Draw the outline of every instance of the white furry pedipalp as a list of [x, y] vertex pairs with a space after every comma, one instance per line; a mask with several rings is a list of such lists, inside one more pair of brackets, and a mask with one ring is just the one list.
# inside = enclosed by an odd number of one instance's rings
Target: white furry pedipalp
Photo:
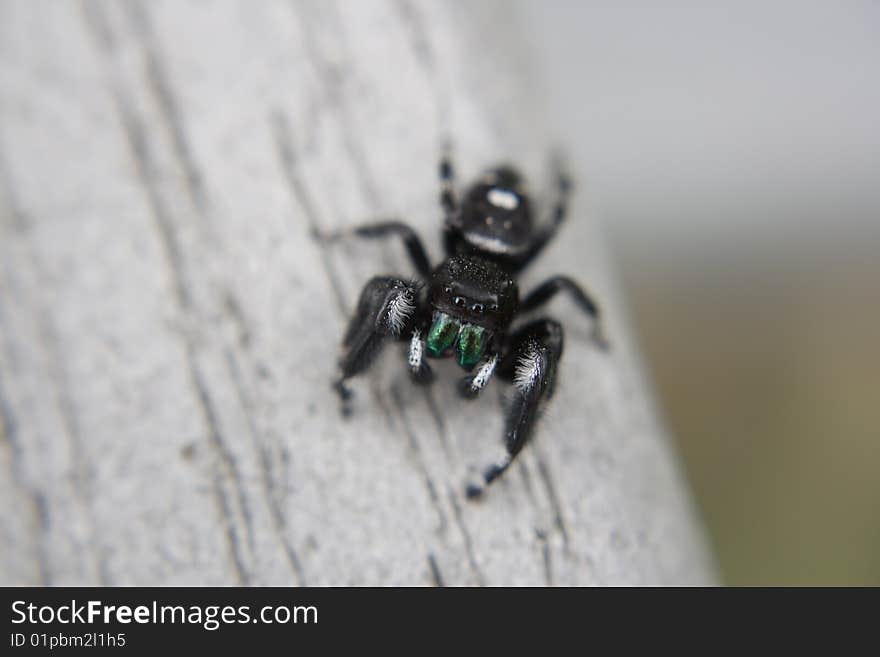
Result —
[[515, 369], [514, 382], [515, 386], [524, 392], [531, 388], [538, 381], [542, 374], [542, 362], [541, 355], [537, 349], [533, 347], [524, 355], [518, 361]]
[[417, 328], [413, 333], [409, 349], [408, 362], [410, 369], [414, 372], [418, 372], [421, 367], [423, 355], [423, 345], [420, 332]]
[[396, 335], [400, 335], [405, 325], [407, 320], [413, 312], [415, 305], [408, 295], [408, 291], [399, 291], [389, 303], [387, 314], [387, 321], [389, 329]]
[[481, 391], [486, 385], [492, 376], [497, 363], [498, 355], [494, 355], [480, 367], [476, 374], [473, 378], [471, 384], [471, 389], [475, 392]]

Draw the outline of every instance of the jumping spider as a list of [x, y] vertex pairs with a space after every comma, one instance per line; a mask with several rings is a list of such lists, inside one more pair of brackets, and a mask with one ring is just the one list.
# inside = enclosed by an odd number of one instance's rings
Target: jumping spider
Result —
[[458, 389], [463, 398], [475, 398], [487, 385], [494, 374], [513, 385], [513, 395], [506, 414], [504, 455], [482, 472], [483, 483], [467, 485], [467, 497], [478, 497], [487, 485], [503, 474], [530, 438], [542, 406], [552, 395], [563, 346], [563, 326], [549, 318], [537, 319], [511, 330], [512, 323], [523, 313], [534, 310], [562, 291], [567, 292], [580, 310], [593, 320], [593, 338], [603, 349], [608, 347], [602, 335], [598, 306], [576, 282], [564, 276], [553, 276], [521, 299], [515, 276], [541, 252], [565, 219], [570, 183], [562, 171], [557, 172], [556, 199], [549, 222], [535, 226], [531, 202], [518, 172], [508, 165], [490, 169], [457, 202], [451, 159], [445, 154], [440, 163], [441, 203], [445, 216], [443, 231], [446, 259], [433, 271], [421, 241], [412, 228], [399, 221], [384, 221], [321, 236], [325, 240], [351, 235], [367, 238], [397, 237], [402, 239], [410, 258], [428, 290], [423, 294], [424, 284], [390, 276], [373, 277], [365, 286], [343, 339], [339, 376], [333, 385], [341, 398], [343, 414], [348, 414], [351, 393], [344, 382], [368, 369], [388, 338], [409, 342], [408, 367], [414, 383], [430, 383], [434, 377], [426, 358], [457, 357], [459, 365], [470, 374], [459, 380]]

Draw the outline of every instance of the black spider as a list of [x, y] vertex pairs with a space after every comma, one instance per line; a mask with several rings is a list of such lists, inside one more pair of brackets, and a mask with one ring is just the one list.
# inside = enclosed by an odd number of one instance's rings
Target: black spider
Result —
[[[336, 239], [346, 234], [369, 238], [400, 237], [426, 287], [420, 283], [389, 276], [374, 277], [366, 284], [344, 337], [339, 379], [333, 384], [342, 401], [343, 414], [348, 414], [351, 392], [345, 385], [346, 380], [368, 369], [388, 338], [409, 340], [408, 367], [415, 383], [430, 383], [434, 377], [426, 358], [445, 358], [456, 354], [460, 366], [470, 373], [459, 381], [459, 391], [464, 398], [474, 398], [485, 388], [493, 374], [515, 385], [506, 418], [504, 455], [482, 472], [486, 486], [503, 473], [528, 441], [543, 405], [552, 395], [563, 344], [563, 328], [557, 321], [539, 318], [511, 331], [511, 323], [521, 314], [539, 307], [561, 291], [567, 292], [579, 308], [593, 320], [593, 338], [605, 349], [597, 305], [575, 281], [563, 276], [553, 276], [521, 299], [515, 276], [543, 250], [565, 218], [570, 185], [564, 173], [557, 173], [557, 199], [548, 222], [536, 227], [531, 204], [519, 174], [508, 165], [489, 170], [467, 192], [461, 203], [456, 202], [451, 161], [445, 155], [440, 162], [441, 202], [445, 214], [444, 241], [447, 258], [433, 271], [418, 235], [407, 225], [398, 221], [379, 222], [328, 235], [322, 239]], [[478, 497], [485, 488], [481, 483], [467, 486], [468, 497]]]

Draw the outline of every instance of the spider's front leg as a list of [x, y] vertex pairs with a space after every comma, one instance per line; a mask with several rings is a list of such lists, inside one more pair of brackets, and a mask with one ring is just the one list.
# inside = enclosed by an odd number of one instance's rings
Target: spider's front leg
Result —
[[469, 484], [466, 493], [469, 498], [479, 497], [487, 486], [504, 473], [531, 437], [543, 407], [553, 394], [557, 368], [563, 346], [563, 330], [559, 323], [549, 319], [539, 319], [523, 327], [511, 336], [508, 350], [498, 365], [498, 376], [514, 383], [514, 392], [506, 415], [504, 439], [504, 453], [498, 460], [483, 470], [483, 484]]
[[368, 369], [380, 352], [388, 338], [403, 339], [412, 329], [418, 314], [418, 299], [419, 285], [392, 277], [375, 277], [368, 282], [361, 293], [356, 311], [351, 319], [343, 340], [343, 351], [339, 361], [340, 375], [333, 385], [340, 397], [343, 416], [351, 413], [349, 403], [352, 393], [345, 383], [348, 379]]
[[371, 239], [384, 239], [392, 237], [397, 237], [403, 242], [409, 258], [419, 275], [424, 278], [429, 278], [431, 271], [430, 262], [425, 249], [418, 235], [413, 228], [401, 221], [392, 219], [360, 225], [341, 230], [328, 232], [315, 232], [314, 236], [318, 239], [325, 242], [335, 242], [347, 236]]

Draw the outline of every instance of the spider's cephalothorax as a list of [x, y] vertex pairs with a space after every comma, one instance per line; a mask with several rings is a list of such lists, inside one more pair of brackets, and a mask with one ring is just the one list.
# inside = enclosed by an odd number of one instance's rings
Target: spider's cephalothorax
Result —
[[498, 337], [504, 335], [512, 320], [519, 301], [517, 287], [512, 278], [495, 263], [473, 256], [452, 256], [432, 273], [427, 299], [432, 313], [431, 323], [425, 336], [428, 353], [436, 358], [448, 355], [454, 350], [462, 367], [469, 371], [478, 363], [487, 351], [494, 351]]
[[[563, 174], [558, 175], [557, 196], [550, 219], [536, 227], [529, 198], [519, 175], [509, 166], [489, 170], [468, 190], [460, 204], [456, 200], [451, 162], [445, 156], [440, 164], [441, 201], [445, 214], [444, 237], [447, 259], [432, 270], [422, 242], [410, 227], [399, 221], [384, 221], [358, 227], [349, 232], [360, 237], [401, 237], [424, 284], [393, 277], [375, 277], [365, 285], [343, 341], [340, 376], [333, 385], [342, 398], [344, 414], [348, 414], [350, 393], [344, 382], [368, 368], [388, 338], [409, 341], [407, 365], [415, 383], [429, 383], [434, 378], [427, 359], [453, 357], [468, 374], [459, 381], [458, 389], [464, 398], [475, 398], [495, 375], [514, 385], [505, 425], [505, 452], [501, 458], [483, 471], [483, 483], [468, 486], [468, 495], [473, 497], [504, 472], [529, 439], [541, 409], [552, 394], [563, 345], [563, 331], [560, 323], [548, 318], [535, 319], [520, 326], [513, 326], [516, 318], [550, 300], [557, 292], [565, 291], [592, 320], [595, 340], [604, 347], [597, 306], [578, 284], [565, 276], [553, 276], [521, 299], [515, 276], [543, 249], [564, 219], [570, 185]], [[335, 233], [321, 236], [325, 240], [339, 237], [345, 233]]]

